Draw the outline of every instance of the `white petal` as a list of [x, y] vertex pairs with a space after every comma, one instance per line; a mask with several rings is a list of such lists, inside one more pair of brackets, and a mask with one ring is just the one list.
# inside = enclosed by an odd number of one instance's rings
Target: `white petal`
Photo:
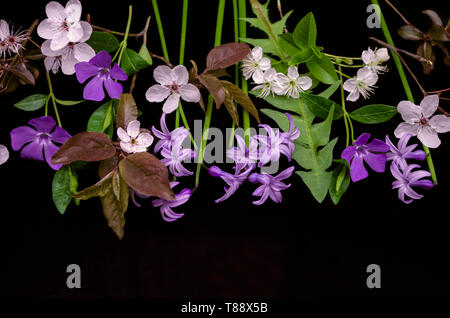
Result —
[[121, 141], [120, 144], [121, 149], [125, 152], [128, 153], [134, 153], [133, 145], [131, 143], [123, 141]]
[[55, 21], [60, 21], [62, 22], [66, 18], [66, 14], [64, 10], [64, 7], [59, 3], [55, 1], [50, 1], [46, 6], [46, 11], [47, 17]]
[[403, 136], [407, 134], [410, 134], [415, 136], [418, 134], [419, 126], [420, 128], [419, 124], [411, 124], [404, 122], [402, 123], [400, 123], [398, 127], [395, 129], [394, 134], [397, 138], [401, 138]]
[[80, 62], [88, 61], [95, 56], [95, 52], [88, 44], [84, 43], [78, 43], [73, 46], [73, 54], [76, 59]]
[[266, 57], [262, 58], [260, 62], [259, 63], [259, 68], [264, 71], [269, 70], [271, 66], [271, 62], [269, 58], [264, 58]]
[[376, 73], [372, 69], [368, 67], [364, 67], [364, 68], [359, 69], [357, 73], [357, 79], [364, 82], [367, 86], [373, 86], [378, 81], [378, 77]]
[[423, 115], [427, 118], [431, 117], [436, 111], [438, 107], [439, 103], [439, 99], [438, 95], [428, 95], [421, 101], [420, 106], [422, 110]]
[[444, 115], [434, 115], [429, 121], [430, 126], [437, 132], [440, 133], [450, 132], [450, 117], [448, 117]]
[[429, 127], [421, 127], [418, 132], [417, 136], [420, 141], [426, 146], [430, 148], [437, 148], [440, 144], [441, 142], [436, 131], [433, 128]]
[[37, 32], [40, 37], [46, 39], [53, 39], [57, 33], [57, 26], [53, 21], [49, 19], [45, 19], [38, 25]]
[[66, 4], [65, 11], [64, 9], [67, 18], [66, 18], [69, 23], [72, 23], [79, 22], [81, 17], [82, 7], [80, 1], [76, 0], [71, 0]]
[[172, 71], [175, 76], [175, 82], [179, 85], [184, 85], [188, 83], [189, 78], [189, 74], [185, 66], [181, 65], [178, 65], [172, 69]]
[[79, 42], [84, 42], [88, 40], [91, 36], [93, 30], [91, 25], [87, 22], [85, 21], [81, 21], [80, 24], [83, 30], [83, 35], [79, 40]]
[[163, 106], [163, 112], [167, 114], [172, 112], [177, 109], [179, 101], [180, 96], [177, 94], [173, 94], [169, 96], [169, 97], [166, 101]]
[[70, 54], [68, 54], [62, 57], [61, 64], [61, 68], [62, 72], [66, 75], [71, 75], [75, 73], [75, 71], [74, 66], [79, 62], [74, 56], [73, 51], [71, 51]]
[[154, 139], [149, 133], [140, 133], [136, 140], [139, 146], [145, 147], [145, 148], [149, 147], [152, 143]]
[[253, 81], [257, 84], [261, 84], [264, 83], [264, 73], [260, 70], [256, 69], [252, 76]]
[[41, 51], [43, 55], [53, 57], [57, 56], [61, 56], [64, 49], [65, 48], [55, 51], [51, 50], [50, 46], [52, 40], [47, 40], [43, 42], [41, 46]]
[[188, 102], [192, 102], [196, 103], [200, 101], [200, 92], [197, 87], [192, 84], [188, 83], [188, 84], [181, 86], [178, 90], [180, 94], [182, 99]]
[[398, 104], [397, 109], [398, 111], [401, 115], [404, 121], [409, 123], [412, 124], [416, 122], [421, 121], [420, 120], [422, 116], [422, 111], [421, 107], [418, 106], [409, 101], [402, 101]]
[[54, 57], [46, 57], [44, 60], [44, 64], [47, 71], [53, 71], [53, 69], [55, 62], [56, 58]]
[[9, 152], [6, 146], [2, 145], [0, 145], [0, 165], [4, 164], [9, 158]]
[[10, 35], [9, 27], [8, 23], [4, 20], [0, 20], [0, 41], [2, 41], [7, 37]]
[[159, 84], [164, 85], [172, 85], [173, 83], [172, 77], [171, 75], [172, 71], [171, 68], [165, 65], [160, 65], [154, 69], [153, 76], [154, 78]]
[[364, 63], [365, 64], [370, 64], [373, 60], [374, 56], [374, 52], [369, 47], [368, 50], [365, 50], [363, 51], [361, 56]]
[[122, 142], [130, 142], [131, 140], [131, 139], [125, 130], [121, 127], [120, 126], [117, 130], [117, 134], [119, 138]]
[[390, 58], [387, 48], [381, 48], [377, 50], [376, 53], [377, 58], [383, 62], [385, 62], [389, 60]]
[[351, 93], [355, 91], [357, 87], [358, 82], [359, 81], [353, 78], [352, 79], [348, 79], [344, 82], [343, 87], [344, 90]]
[[299, 78], [297, 82], [301, 89], [304, 91], [308, 90], [312, 85], [312, 79], [310, 77], [306, 76], [303, 76]]
[[252, 56], [254, 60], [259, 61], [262, 59], [263, 52], [261, 47], [257, 46], [258, 47], [254, 47], [251, 52]]
[[298, 78], [299, 76], [298, 70], [297, 67], [292, 65], [288, 69], [288, 76], [289, 78], [294, 80]]
[[354, 89], [354, 90], [350, 92], [351, 93], [347, 96], [346, 100], [354, 102], [355, 101], [359, 99], [360, 93], [358, 89]]
[[74, 43], [79, 41], [83, 36], [83, 29], [80, 23], [77, 22], [69, 27], [69, 29], [67, 33], [67, 37], [69, 40], [69, 41]]
[[161, 102], [168, 97], [170, 93], [170, 89], [164, 86], [157, 84], [155, 84], [148, 89], [145, 95], [147, 100], [150, 102]]
[[129, 121], [127, 128], [127, 133], [131, 138], [136, 139], [140, 132], [140, 123], [138, 120], [134, 120], [130, 122]]
[[67, 36], [67, 32], [65, 31], [60, 31], [59, 33], [58, 31], [52, 40], [50, 45], [50, 49], [56, 51], [61, 49], [67, 45], [70, 42]]

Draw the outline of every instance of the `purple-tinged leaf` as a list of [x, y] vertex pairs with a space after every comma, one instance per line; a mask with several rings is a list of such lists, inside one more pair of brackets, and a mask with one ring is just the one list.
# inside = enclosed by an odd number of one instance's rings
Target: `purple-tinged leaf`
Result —
[[437, 13], [433, 10], [429, 9], [430, 10], [425, 10], [421, 12], [423, 13], [429, 17], [434, 25], [443, 26], [443, 24], [442, 20]]
[[230, 43], [223, 44], [214, 48], [208, 53], [207, 58], [207, 70], [223, 69], [235, 64], [241, 61], [249, 54], [250, 50], [249, 45], [242, 43], [232, 42]]
[[206, 75], [202, 75], [198, 77], [198, 78], [200, 82], [209, 92], [213, 97], [216, 104], [216, 108], [219, 109], [224, 100], [225, 96], [225, 91], [223, 86], [220, 80], [215, 77], [210, 76]]
[[138, 109], [135, 100], [131, 94], [126, 93], [121, 95], [117, 111], [116, 118], [116, 126], [125, 129], [128, 125], [128, 123], [137, 119], [138, 113]]
[[400, 27], [397, 32], [403, 39], [408, 40], [422, 40], [423, 38], [423, 36], [421, 32], [415, 27], [411, 25], [405, 25], [401, 27]]
[[256, 119], [259, 124], [260, 122], [259, 115], [257, 109], [247, 94], [244, 92], [238, 87], [230, 82], [222, 80], [221, 82], [224, 87], [229, 93], [236, 102], [240, 105]]

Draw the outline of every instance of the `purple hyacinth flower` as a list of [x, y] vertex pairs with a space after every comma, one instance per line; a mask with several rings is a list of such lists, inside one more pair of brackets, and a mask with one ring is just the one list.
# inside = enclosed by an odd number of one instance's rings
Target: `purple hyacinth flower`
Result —
[[260, 141], [259, 160], [258, 167], [261, 167], [270, 162], [277, 162], [280, 158], [280, 153], [282, 153], [288, 157], [289, 156], [287, 146], [283, 147], [284, 138], [281, 135], [279, 129], [272, 129], [269, 125], [265, 124], [260, 124], [259, 126], [264, 128], [267, 131], [268, 135], [256, 135], [255, 138]]
[[197, 154], [191, 149], [183, 148], [182, 143], [185, 138], [178, 138], [173, 144], [170, 149], [166, 148], [162, 149], [161, 154], [164, 158], [160, 161], [165, 165], [168, 166], [170, 172], [174, 175], [178, 177], [189, 176], [193, 174], [193, 172], [187, 170], [182, 164], [183, 161], [194, 158]]
[[280, 152], [284, 154], [285, 154], [289, 161], [291, 160], [292, 153], [294, 152], [295, 148], [294, 141], [300, 136], [300, 132], [298, 128], [295, 125], [293, 117], [288, 113], [284, 113], [288, 117], [289, 123], [289, 128], [288, 132], [282, 132], [281, 134], [282, 142], [280, 146]]
[[370, 138], [370, 133], [362, 133], [353, 144], [345, 149], [341, 154], [341, 158], [346, 160], [350, 166], [350, 174], [352, 182], [356, 182], [369, 176], [364, 164], [365, 161], [373, 171], [380, 172], [380, 173], [385, 171], [386, 155], [385, 153], [390, 149], [388, 145], [381, 141], [375, 138], [369, 143], [367, 143]]
[[291, 176], [295, 168], [293, 167], [289, 167], [276, 176], [271, 175], [263, 172], [262, 174], [254, 173], [249, 176], [249, 181], [252, 183], [259, 183], [262, 185], [256, 189], [253, 193], [254, 196], [258, 196], [262, 197], [258, 200], [252, 203], [256, 205], [260, 205], [264, 203], [269, 196], [275, 203], [280, 203], [282, 200], [281, 190], [284, 190], [290, 187], [290, 184], [285, 184], [281, 181], [286, 179]]
[[125, 72], [115, 63], [111, 69], [112, 58], [107, 52], [102, 50], [88, 62], [80, 62], [75, 65], [75, 70], [77, 79], [80, 83], [84, 83], [88, 79], [92, 77], [92, 79], [88, 82], [83, 91], [83, 97], [87, 100], [100, 101], [104, 99], [105, 95], [103, 86], [104, 86], [109, 96], [114, 99], [119, 99], [123, 89], [122, 85], [114, 80], [124, 81], [128, 78]]
[[[177, 194], [175, 194], [175, 200], [170, 201], [165, 199], [161, 199], [161, 198], [153, 200], [152, 203], [153, 207], [160, 207], [160, 210], [163, 220], [167, 222], [171, 222], [175, 221], [185, 215], [182, 213], [177, 213], [172, 210], [172, 208], [177, 207], [187, 202], [192, 194], [192, 190], [185, 188]], [[171, 189], [180, 183], [179, 182], [170, 182]]]
[[[397, 180], [392, 183], [392, 189], [398, 189], [398, 196], [401, 201], [407, 204], [411, 203], [415, 199], [421, 199], [424, 195], [419, 194], [412, 189], [412, 187], [419, 187], [426, 190], [432, 189], [433, 185], [432, 181], [423, 178], [429, 177], [431, 174], [430, 172], [423, 170], [411, 171], [413, 170], [420, 167], [420, 166], [416, 164], [412, 164], [408, 166], [403, 170], [396, 164], [392, 164], [390, 169], [392, 174]], [[411, 199], [405, 199], [405, 195], [410, 198]]]
[[47, 116], [31, 119], [27, 124], [31, 126], [21, 126], [14, 129], [10, 132], [11, 140], [11, 145], [13, 150], [17, 151], [22, 148], [21, 154], [21, 158], [37, 160], [42, 161], [46, 161], [52, 169], [57, 170], [61, 168], [61, 164], [56, 165], [51, 163], [51, 158], [59, 148], [58, 144], [62, 144], [71, 137], [64, 129], [56, 125], [56, 123], [52, 117]]
[[217, 166], [213, 166], [209, 168], [209, 174], [214, 177], [219, 177], [223, 179], [229, 187], [224, 187], [225, 193], [224, 195], [215, 201], [215, 203], [223, 202], [224, 200], [228, 199], [231, 195], [235, 193], [240, 186], [247, 178], [249, 174], [254, 167], [254, 165], [250, 165], [246, 170], [242, 171], [238, 171], [234, 174], [232, 174], [225, 172], [218, 167]]
[[156, 153], [163, 148], [170, 149], [176, 140], [182, 139], [183, 140], [189, 136], [189, 132], [186, 128], [182, 127], [177, 128], [172, 131], [169, 130], [167, 126], [165, 121], [166, 113], [163, 113], [160, 120], [161, 131], [157, 129], [153, 126], [152, 129], [153, 134], [160, 140], [155, 144], [154, 151]]
[[386, 155], [387, 157], [387, 161], [392, 161], [396, 164], [402, 169], [406, 169], [407, 165], [406, 159], [412, 159], [422, 161], [426, 158], [425, 152], [421, 150], [414, 151], [418, 144], [409, 145], [408, 147], [408, 143], [413, 134], [404, 134], [400, 139], [397, 147], [392, 143], [388, 136], [386, 136], [386, 144], [390, 147], [390, 151]]
[[236, 164], [235, 167], [235, 171], [238, 172], [246, 167], [255, 166], [258, 159], [258, 140], [252, 136], [249, 140], [249, 144], [248, 148], [244, 140], [240, 135], [235, 135], [237, 143], [237, 147], [233, 147], [227, 150], [226, 153], [227, 157], [233, 159]]

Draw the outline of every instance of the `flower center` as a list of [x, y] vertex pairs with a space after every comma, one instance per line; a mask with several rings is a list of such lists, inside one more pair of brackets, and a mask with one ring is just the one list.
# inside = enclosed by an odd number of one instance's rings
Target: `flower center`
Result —
[[179, 88], [178, 84], [174, 82], [173, 82], [170, 87], [170, 90], [173, 92], [177, 92]]
[[61, 26], [62, 29], [66, 31], [70, 30], [69, 29], [69, 24], [65, 21], [64, 21]]
[[10, 35], [7, 39], [7, 42], [10, 44], [15, 44], [16, 42], [16, 41], [15, 37], [11, 36]]
[[422, 117], [419, 122], [420, 125], [425, 126], [429, 126], [429, 122], [427, 118], [423, 117]]
[[132, 145], [136, 145], [137, 144], [137, 140], [133, 138], [132, 140], [131, 138], [131, 143]]
[[51, 138], [51, 135], [47, 133], [41, 132], [37, 134], [36, 137], [35, 141], [40, 144], [48, 144]]

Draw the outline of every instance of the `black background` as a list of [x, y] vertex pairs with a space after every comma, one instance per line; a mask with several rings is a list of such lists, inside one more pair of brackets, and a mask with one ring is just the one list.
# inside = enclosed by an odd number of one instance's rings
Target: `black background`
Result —
[[[442, 146], [432, 152], [440, 185], [426, 194], [425, 198], [410, 205], [398, 201], [396, 192], [391, 190], [392, 175], [371, 173], [369, 178], [352, 185], [337, 207], [327, 198], [322, 205], [316, 202], [296, 174], [290, 178], [291, 188], [283, 192], [283, 204], [268, 202], [262, 206], [252, 206], [254, 185], [246, 184], [230, 200], [218, 205], [212, 201], [222, 195], [223, 183], [203, 173], [198, 191], [186, 205], [176, 211], [186, 213], [181, 220], [171, 223], [162, 221], [159, 211], [146, 202], [141, 210], [131, 205], [126, 215], [125, 237], [120, 242], [107, 225], [97, 198], [82, 202], [80, 208], [73, 205], [61, 216], [53, 205], [51, 197], [52, 170], [44, 163], [22, 160], [12, 151], [10, 161], [0, 167], [1, 183], [1, 227], [0, 296], [8, 298], [86, 297], [90, 298], [119, 297], [250, 297], [329, 298], [354, 297], [358, 298], [397, 297], [448, 297], [450, 280], [448, 253], [450, 238], [447, 202], [450, 188], [447, 149], [450, 139], [441, 134]], [[283, 11], [295, 10], [288, 23], [290, 32], [304, 14], [313, 10], [318, 26], [318, 44], [325, 47], [326, 52], [338, 55], [357, 56], [370, 45], [369, 35], [384, 39], [380, 29], [367, 29], [366, 24], [368, 1], [285, 1]], [[192, 1], [189, 9], [186, 60], [194, 58], [202, 69], [206, 53], [213, 46], [217, 1]], [[111, 1], [83, 1], [83, 14], [90, 13], [94, 24], [117, 30], [125, 29], [128, 3], [134, 6], [132, 33], [141, 31], [147, 15], [153, 15], [150, 1], [122, 1], [114, 5]], [[24, 113], [11, 105], [32, 93], [47, 93], [45, 78], [41, 77], [36, 87], [23, 87], [8, 96], [1, 96], [0, 143], [10, 146], [9, 131], [34, 117], [43, 116], [42, 112]], [[178, 59], [182, 0], [160, 1], [160, 9], [171, 59], [174, 64]], [[45, 1], [11, 1], [2, 5], [1, 18], [25, 28], [36, 18], [45, 19]], [[390, 60], [390, 72], [381, 76], [376, 93], [368, 103], [396, 104], [406, 98], [394, 66]], [[145, 90], [153, 84], [152, 67], [139, 74], [134, 95], [143, 114], [143, 126], [159, 125], [160, 105], [148, 103], [144, 96]], [[84, 129], [90, 115], [101, 103], [86, 102], [72, 107], [60, 106], [63, 125], [72, 135]], [[444, 2], [435, 0], [412, 6], [410, 1], [395, 1], [409, 20], [426, 29], [429, 25], [428, 18], [419, 12], [433, 7], [447, 19]], [[439, 69], [430, 76], [422, 76], [419, 62], [408, 60], [428, 91], [448, 87], [448, 69], [439, 61]], [[63, 99], [81, 99], [82, 89], [75, 77], [53, 76], [56, 97]], [[391, 136], [400, 119], [398, 115], [393, 122], [375, 127], [359, 125], [355, 126], [357, 135], [366, 131], [383, 140], [387, 132]], [[82, 289], [71, 290], [66, 287], [66, 266], [73, 263], [80, 264], [82, 272]], [[382, 271], [382, 288], [374, 291], [366, 287], [367, 265], [380, 264]], [[232, 2], [227, 0], [223, 42], [233, 41]], [[152, 19], [149, 34], [149, 50], [162, 56], [155, 19]], [[384, 4], [382, 8], [393, 33], [403, 22]], [[213, 126], [225, 127], [230, 120], [224, 109], [213, 113]], [[95, 166], [80, 175], [81, 188], [95, 182]], [[336, 149], [343, 150], [343, 122], [334, 122], [333, 136], [341, 137]], [[185, 111], [190, 119], [201, 118], [202, 113], [197, 105], [185, 104]], [[398, 46], [414, 51], [416, 45], [393, 36]], [[421, 98], [420, 92], [411, 81], [417, 104]], [[129, 47], [139, 49], [140, 41], [130, 39]], [[278, 19], [275, 0], [271, 7], [273, 18]], [[248, 37], [262, 35], [251, 28]], [[193, 177], [184, 181], [186, 186], [193, 186]], [[352, 109], [363, 104], [350, 103], [348, 108]], [[35, 41], [42, 42], [34, 33]]]

